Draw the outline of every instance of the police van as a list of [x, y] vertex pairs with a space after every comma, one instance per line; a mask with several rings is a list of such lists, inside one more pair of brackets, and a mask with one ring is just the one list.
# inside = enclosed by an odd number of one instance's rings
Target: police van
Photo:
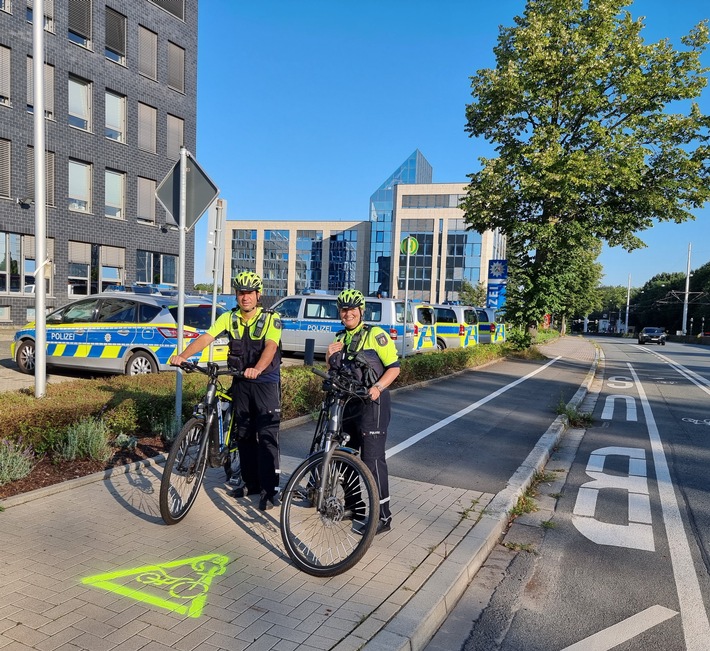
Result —
[[[283, 351], [289, 353], [304, 353], [307, 339], [314, 339], [314, 353], [326, 354], [328, 345], [334, 341], [335, 334], [343, 329], [337, 305], [337, 295], [306, 294], [285, 297], [273, 305], [272, 309], [280, 315], [282, 326], [281, 346]], [[378, 326], [387, 331], [394, 341], [400, 356], [413, 354], [414, 350], [414, 329], [411, 312], [406, 316], [407, 333], [404, 337], [405, 313], [403, 300], [383, 298], [366, 297], [363, 319], [366, 323]]]
[[500, 313], [493, 308], [475, 307], [477, 313], [479, 322], [479, 335], [478, 339], [479, 343], [502, 343], [506, 340], [505, 324]]
[[435, 329], [436, 319], [435, 309], [430, 305], [423, 303], [416, 303], [412, 305], [412, 310], [414, 322], [414, 346], [415, 352], [424, 352], [437, 350], [436, 333]]
[[459, 305], [432, 305], [436, 317], [435, 330], [437, 347], [441, 350], [452, 348], [464, 348], [476, 346], [478, 342], [478, 316], [475, 307]]

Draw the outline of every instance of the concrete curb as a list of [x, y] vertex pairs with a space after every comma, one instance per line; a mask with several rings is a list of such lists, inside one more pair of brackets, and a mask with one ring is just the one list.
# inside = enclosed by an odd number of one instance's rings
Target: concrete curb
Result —
[[[510, 511], [532, 483], [535, 475], [545, 467], [553, 449], [569, 426], [567, 416], [561, 415], [556, 418], [512, 477], [507, 487], [497, 494], [486, 509], [482, 517], [407, 604], [368, 642], [362, 647], [362, 651], [422, 651], [454, 608], [483, 563], [504, 533], [508, 524]], [[578, 407], [590, 389], [599, 365], [600, 353], [596, 347], [594, 361], [582, 384], [567, 406], [571, 408]]]

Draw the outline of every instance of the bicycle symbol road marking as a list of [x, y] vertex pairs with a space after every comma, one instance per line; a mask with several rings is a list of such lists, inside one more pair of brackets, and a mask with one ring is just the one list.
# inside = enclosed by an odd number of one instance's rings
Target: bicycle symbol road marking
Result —
[[229, 559], [225, 556], [214, 554], [202, 556], [96, 575], [82, 579], [82, 583], [112, 592], [194, 618], [200, 617], [206, 601], [207, 593], [214, 577], [224, 574]]

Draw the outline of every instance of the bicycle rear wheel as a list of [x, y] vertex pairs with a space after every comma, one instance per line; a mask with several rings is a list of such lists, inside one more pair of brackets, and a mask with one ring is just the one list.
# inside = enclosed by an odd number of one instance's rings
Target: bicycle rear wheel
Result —
[[322, 509], [318, 511], [315, 506], [317, 490], [323, 471], [323, 451], [308, 458], [294, 471], [283, 492], [280, 519], [281, 536], [288, 554], [298, 568], [311, 575], [321, 577], [333, 576], [351, 569], [365, 554], [373, 540], [379, 520], [379, 497], [373, 476], [358, 456], [336, 449], [331, 459]]
[[185, 424], [173, 443], [165, 465], [161, 481], [159, 500], [161, 516], [166, 523], [171, 525], [179, 522], [187, 515], [195, 500], [203, 481], [207, 462], [207, 446], [202, 444], [205, 433], [205, 423], [203, 419], [192, 418]]

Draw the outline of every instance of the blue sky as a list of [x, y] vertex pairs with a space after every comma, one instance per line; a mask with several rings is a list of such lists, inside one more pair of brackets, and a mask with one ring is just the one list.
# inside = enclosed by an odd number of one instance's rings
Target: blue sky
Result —
[[[435, 182], [466, 182], [466, 175], [478, 169], [478, 157], [492, 153], [489, 145], [465, 134], [465, 105], [470, 102], [470, 78], [479, 68], [492, 67], [499, 25], [510, 26], [526, 5], [523, 0], [365, 0], [354, 2], [325, 0], [199, 0], [197, 160], [228, 201], [228, 219], [293, 220], [367, 220], [369, 197], [398, 165], [418, 147], [433, 166]], [[710, 261], [710, 205], [696, 212], [696, 221], [683, 224], [659, 224], [639, 235], [649, 247], [632, 253], [605, 247], [600, 259], [604, 267], [603, 284], [626, 285], [630, 273], [632, 286], [640, 286], [659, 271], [686, 271], [688, 244], [692, 242], [692, 269]], [[710, 14], [708, 0], [636, 0], [630, 8], [633, 16], [646, 16], [645, 41], [669, 38], [675, 47], [681, 47], [680, 37]], [[196, 225], [195, 282], [211, 281], [204, 271], [207, 217]], [[710, 88], [706, 88], [700, 102], [702, 111], [710, 114]], [[710, 55], [705, 52], [705, 64], [710, 67]]]

